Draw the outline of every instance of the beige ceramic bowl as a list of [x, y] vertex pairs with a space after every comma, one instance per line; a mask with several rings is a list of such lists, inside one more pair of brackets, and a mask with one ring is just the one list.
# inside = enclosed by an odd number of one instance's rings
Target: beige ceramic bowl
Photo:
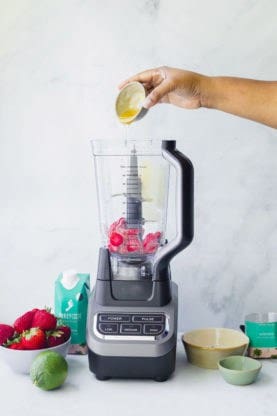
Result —
[[207, 328], [192, 331], [183, 335], [182, 339], [185, 349], [188, 361], [195, 365], [203, 368], [214, 369], [218, 368], [217, 364], [219, 360], [231, 355], [244, 355], [248, 347], [249, 339], [241, 331], [225, 328]]

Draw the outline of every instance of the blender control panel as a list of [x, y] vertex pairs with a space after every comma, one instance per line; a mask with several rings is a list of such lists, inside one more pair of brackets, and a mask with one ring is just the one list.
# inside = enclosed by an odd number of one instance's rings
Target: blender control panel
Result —
[[163, 314], [129, 313], [131, 314], [105, 313], [99, 313], [97, 316], [97, 328], [98, 332], [102, 335], [123, 336], [157, 336], [162, 334], [165, 330], [165, 315]]

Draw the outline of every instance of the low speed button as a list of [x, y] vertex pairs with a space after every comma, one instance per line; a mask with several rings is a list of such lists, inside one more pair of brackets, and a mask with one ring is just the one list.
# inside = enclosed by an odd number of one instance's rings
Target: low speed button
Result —
[[100, 323], [99, 326], [99, 330], [101, 333], [106, 335], [111, 334], [117, 334], [118, 332], [118, 324], [114, 323]]
[[143, 331], [145, 335], [158, 335], [163, 332], [163, 325], [159, 324], [145, 324], [143, 328]]

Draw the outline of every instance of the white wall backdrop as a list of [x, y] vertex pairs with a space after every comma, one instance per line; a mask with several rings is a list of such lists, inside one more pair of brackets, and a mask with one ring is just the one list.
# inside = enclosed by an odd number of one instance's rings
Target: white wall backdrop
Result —
[[[277, 4], [276, 0], [209, 0], [101, 0], [0, 0], [0, 271], [0, 322], [12, 322], [16, 315], [31, 307], [53, 304], [54, 280], [61, 270], [71, 267], [87, 272], [95, 279], [100, 238], [98, 227], [96, 194], [88, 138], [123, 138], [123, 130], [114, 117], [114, 101], [118, 82], [139, 70], [164, 64], [188, 69], [212, 75], [230, 75], [272, 80], [277, 78], [277, 28], [276, 24]], [[176, 138], [180, 149], [192, 159], [195, 167], [195, 237], [192, 245], [172, 262], [172, 272], [180, 292], [179, 330], [205, 326], [224, 326], [237, 327], [246, 313], [254, 311], [276, 311], [277, 287], [277, 130], [211, 110], [187, 111], [164, 105], [151, 110], [143, 120], [130, 128], [132, 138]]]

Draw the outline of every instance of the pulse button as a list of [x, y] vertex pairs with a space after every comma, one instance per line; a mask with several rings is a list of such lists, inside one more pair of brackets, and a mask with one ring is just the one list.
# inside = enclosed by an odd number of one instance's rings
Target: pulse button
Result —
[[133, 322], [138, 323], [136, 322], [149, 323], [163, 323], [164, 321], [164, 315], [148, 315], [144, 314], [146, 315], [133, 315], [132, 318]]

